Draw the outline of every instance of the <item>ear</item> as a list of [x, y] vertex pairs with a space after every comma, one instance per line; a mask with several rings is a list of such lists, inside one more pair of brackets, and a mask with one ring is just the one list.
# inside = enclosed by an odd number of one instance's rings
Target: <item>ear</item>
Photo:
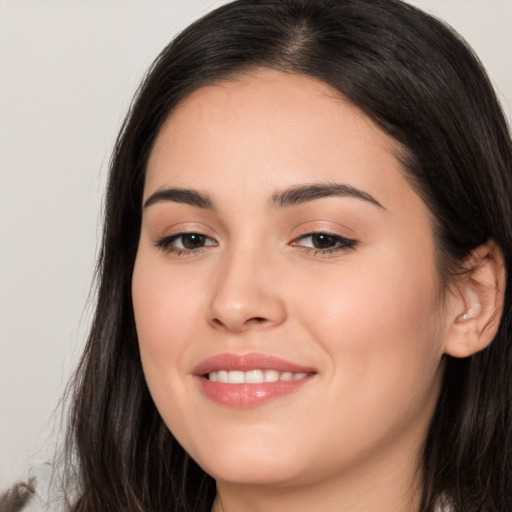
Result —
[[464, 263], [465, 273], [455, 284], [449, 301], [448, 314], [448, 331], [444, 350], [447, 355], [459, 358], [467, 357], [487, 347], [493, 340], [498, 330], [502, 316], [506, 278], [504, 259], [500, 249], [492, 240], [474, 249]]

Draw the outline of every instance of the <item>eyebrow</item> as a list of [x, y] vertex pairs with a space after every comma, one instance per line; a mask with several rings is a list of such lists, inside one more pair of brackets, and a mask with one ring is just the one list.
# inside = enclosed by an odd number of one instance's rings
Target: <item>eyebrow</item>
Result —
[[213, 203], [209, 196], [190, 189], [174, 188], [159, 189], [147, 199], [144, 204], [144, 209], [158, 202], [167, 202], [167, 201], [195, 206], [204, 209], [214, 209]]
[[310, 184], [301, 186], [297, 186], [274, 194], [271, 201], [272, 205], [279, 208], [291, 206], [307, 202], [318, 199], [329, 197], [353, 197], [370, 203], [385, 210], [384, 206], [368, 193], [349, 185], [332, 183], [333, 184]]
[[[385, 210], [386, 210], [375, 198], [368, 193], [352, 186], [341, 184], [307, 184], [293, 187], [276, 193], [272, 196], [271, 203], [272, 207], [283, 208], [323, 198], [332, 197], [352, 197], [365, 201]], [[191, 205], [203, 209], [215, 209], [214, 203], [209, 196], [192, 189], [174, 188], [167, 188], [158, 190], [147, 199], [144, 204], [144, 209], [159, 202], [172, 202]]]

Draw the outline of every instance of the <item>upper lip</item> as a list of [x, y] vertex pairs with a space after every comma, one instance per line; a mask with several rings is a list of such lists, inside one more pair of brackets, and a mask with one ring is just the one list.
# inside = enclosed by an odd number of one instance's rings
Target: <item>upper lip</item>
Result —
[[194, 370], [194, 374], [199, 376], [207, 374], [214, 371], [224, 370], [229, 371], [249, 371], [258, 369], [265, 370], [275, 370], [281, 372], [304, 373], [316, 373], [314, 368], [293, 363], [279, 357], [258, 353], [237, 354], [229, 353], [222, 353], [207, 358], [198, 364]]

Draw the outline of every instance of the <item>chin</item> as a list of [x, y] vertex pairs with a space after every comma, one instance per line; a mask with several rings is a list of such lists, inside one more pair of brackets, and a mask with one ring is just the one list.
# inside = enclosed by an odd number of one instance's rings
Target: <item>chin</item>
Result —
[[251, 452], [246, 447], [238, 449], [232, 448], [224, 450], [220, 453], [216, 451], [211, 451], [206, 458], [199, 457], [195, 459], [201, 467], [217, 481], [240, 485], [282, 485], [300, 478], [301, 471], [299, 461], [292, 455], [283, 450], [269, 449], [262, 448], [261, 451]]
[[284, 465], [276, 464], [272, 462], [264, 464], [254, 465], [250, 467], [239, 464], [235, 466], [228, 466], [216, 463], [208, 472], [217, 482], [223, 482], [235, 485], [258, 486], [277, 486], [290, 484], [300, 477], [292, 472]]

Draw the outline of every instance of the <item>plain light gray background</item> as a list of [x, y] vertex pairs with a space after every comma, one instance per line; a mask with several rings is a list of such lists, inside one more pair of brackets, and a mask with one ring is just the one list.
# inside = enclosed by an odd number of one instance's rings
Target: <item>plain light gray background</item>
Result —
[[[176, 32], [213, 7], [226, 2], [220, 0], [0, 0], [0, 241], [0, 489], [22, 474], [30, 465], [45, 459], [52, 451], [60, 417], [50, 419], [84, 343], [91, 315], [86, 303], [93, 271], [100, 230], [99, 216], [109, 155], [118, 129], [137, 85], [145, 70], [160, 50]], [[512, 0], [409, 0], [412, 4], [422, 7], [452, 24], [470, 42], [485, 64], [497, 89], [509, 119], [512, 113]]]

